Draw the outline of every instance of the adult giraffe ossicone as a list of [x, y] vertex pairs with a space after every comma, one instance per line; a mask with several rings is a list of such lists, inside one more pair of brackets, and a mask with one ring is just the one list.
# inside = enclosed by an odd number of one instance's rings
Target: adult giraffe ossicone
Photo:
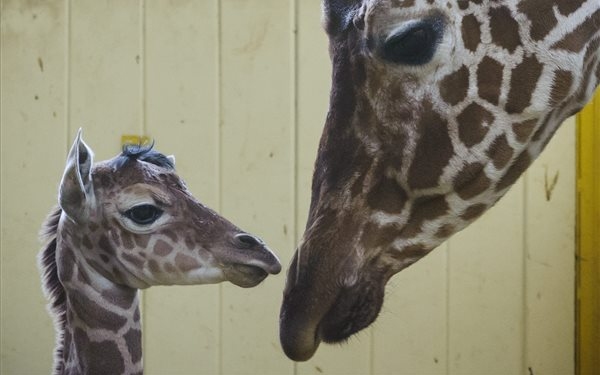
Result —
[[52, 212], [45, 225], [44, 234], [48, 242], [39, 255], [39, 264], [43, 274], [43, 288], [50, 302], [49, 306], [57, 332], [53, 374], [142, 374], [141, 327], [137, 290], [156, 285], [181, 285], [215, 283], [227, 280], [241, 287], [254, 287], [269, 274], [278, 274], [281, 269], [280, 262], [261, 240], [243, 231], [195, 199], [175, 172], [173, 159], [144, 146], [126, 146], [122, 153], [111, 160], [93, 164], [93, 153], [81, 139], [80, 130], [69, 154], [59, 192], [59, 207]]
[[382, 306], [385, 286], [391, 276], [418, 260], [456, 232], [466, 227], [500, 199], [542, 150], [563, 120], [581, 109], [595, 91], [600, 75], [600, 0], [323, 0], [324, 25], [330, 41], [330, 54], [333, 66], [330, 106], [318, 152], [312, 184], [312, 198], [306, 228], [289, 269], [280, 316], [280, 338], [285, 353], [293, 360], [308, 360], [321, 342], [339, 342], [374, 322]]

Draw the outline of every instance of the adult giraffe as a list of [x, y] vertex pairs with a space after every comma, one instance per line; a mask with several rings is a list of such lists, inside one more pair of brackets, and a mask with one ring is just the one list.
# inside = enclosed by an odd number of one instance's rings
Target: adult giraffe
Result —
[[338, 343], [374, 322], [380, 310], [388, 278], [425, 256], [429, 251], [472, 222], [499, 200], [542, 150], [563, 120], [581, 109], [592, 96], [600, 78], [600, 0], [323, 0], [324, 24], [330, 40], [330, 54], [333, 65], [330, 107], [318, 152], [313, 179], [311, 204], [306, 229], [289, 269], [280, 318], [280, 339], [286, 355], [295, 360], [307, 360], [313, 355], [321, 341]]

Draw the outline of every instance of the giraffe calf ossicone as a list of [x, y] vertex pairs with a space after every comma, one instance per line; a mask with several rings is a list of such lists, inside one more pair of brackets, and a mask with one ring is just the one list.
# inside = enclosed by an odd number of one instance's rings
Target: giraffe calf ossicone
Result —
[[39, 255], [39, 262], [43, 275], [43, 288], [50, 302], [49, 309], [54, 318], [57, 335], [54, 364], [54, 374], [142, 374], [141, 327], [137, 290], [156, 285], [181, 285], [215, 283], [229, 281], [241, 287], [255, 287], [269, 274], [277, 274], [282, 269], [279, 260], [260, 239], [245, 232], [196, 200], [175, 172], [173, 159], [144, 146], [126, 146], [121, 154], [110, 160], [93, 164], [93, 151], [82, 141], [80, 130], [69, 154], [59, 192], [59, 206], [51, 213], [44, 226], [44, 233], [47, 243]]

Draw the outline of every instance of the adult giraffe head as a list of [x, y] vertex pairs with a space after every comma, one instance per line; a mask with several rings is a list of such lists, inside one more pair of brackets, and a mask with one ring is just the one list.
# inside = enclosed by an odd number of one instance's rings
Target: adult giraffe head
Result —
[[312, 187], [312, 199], [306, 228], [289, 269], [280, 318], [280, 339], [285, 352], [293, 360], [308, 360], [321, 342], [340, 342], [374, 322], [382, 306], [385, 286], [390, 277], [420, 259], [453, 234], [466, 227], [500, 199], [545, 146], [562, 121], [579, 110], [592, 95], [600, 78], [600, 1], [591, 0], [323, 0], [324, 25], [330, 41], [330, 54], [333, 66], [330, 107], [317, 155]]

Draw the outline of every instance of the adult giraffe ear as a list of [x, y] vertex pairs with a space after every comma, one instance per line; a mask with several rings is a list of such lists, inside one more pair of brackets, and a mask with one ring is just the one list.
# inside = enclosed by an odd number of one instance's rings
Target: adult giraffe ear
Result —
[[93, 162], [93, 152], [82, 140], [82, 132], [80, 128], [67, 158], [64, 172], [59, 189], [59, 203], [62, 209], [69, 217], [75, 221], [79, 221], [87, 217], [89, 207], [93, 197], [93, 189], [91, 175], [91, 169]]

